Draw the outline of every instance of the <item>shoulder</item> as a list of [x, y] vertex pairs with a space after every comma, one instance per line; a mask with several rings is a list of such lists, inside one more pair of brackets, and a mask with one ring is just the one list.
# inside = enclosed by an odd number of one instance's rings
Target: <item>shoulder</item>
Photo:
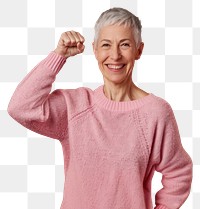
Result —
[[75, 89], [58, 89], [62, 94], [64, 96], [66, 104], [68, 111], [72, 114], [70, 115], [75, 115], [81, 113], [79, 112], [84, 112], [85, 110], [90, 109], [93, 105], [93, 90], [87, 87], [79, 87]]
[[152, 94], [152, 98], [151, 102], [147, 103], [149, 104], [145, 106], [145, 112], [152, 117], [159, 120], [160, 119], [166, 119], [170, 116], [174, 115], [173, 109], [170, 103], [165, 99], [161, 97], [154, 94]]
[[58, 89], [61, 90], [63, 94], [73, 100], [79, 100], [84, 98], [85, 97], [87, 98], [88, 95], [90, 97], [93, 92], [90, 88], [86, 87], [77, 87], [79, 88], [71, 89]]
[[89, 89], [91, 88], [85, 87], [79, 87], [75, 89], [59, 89], [62, 93], [67, 101], [74, 104], [74, 105], [79, 104], [82, 106], [87, 105], [85, 106], [92, 104], [92, 98], [93, 90]]

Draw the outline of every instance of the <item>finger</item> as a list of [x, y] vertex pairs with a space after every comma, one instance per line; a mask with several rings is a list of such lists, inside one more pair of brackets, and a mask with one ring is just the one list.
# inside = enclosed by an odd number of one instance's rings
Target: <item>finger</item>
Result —
[[85, 45], [84, 47], [83, 43], [79, 42], [77, 44], [77, 48], [80, 53], [84, 51]]
[[85, 38], [79, 33], [77, 32], [78, 35], [81, 42], [84, 43], [85, 42]]
[[70, 40], [70, 46], [76, 46], [77, 44], [76, 40], [72, 33], [71, 32], [70, 30], [68, 33], [67, 31], [67, 34]]
[[62, 41], [65, 46], [71, 46], [71, 41], [70, 37], [69, 37], [67, 32], [64, 32], [61, 37]]
[[78, 32], [72, 31], [71, 32], [71, 33], [76, 41], [76, 43], [81, 42], [82, 42], [78, 34]]

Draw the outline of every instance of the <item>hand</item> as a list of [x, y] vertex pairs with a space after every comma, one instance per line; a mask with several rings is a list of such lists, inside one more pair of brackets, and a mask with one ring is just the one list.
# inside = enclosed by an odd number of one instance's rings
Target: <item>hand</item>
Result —
[[74, 56], [83, 52], [85, 47], [83, 44], [85, 40], [83, 36], [78, 32], [72, 31], [68, 31], [63, 33], [62, 34], [59, 40], [57, 47], [54, 51], [55, 52], [61, 55], [66, 57], [67, 58], [71, 56]]

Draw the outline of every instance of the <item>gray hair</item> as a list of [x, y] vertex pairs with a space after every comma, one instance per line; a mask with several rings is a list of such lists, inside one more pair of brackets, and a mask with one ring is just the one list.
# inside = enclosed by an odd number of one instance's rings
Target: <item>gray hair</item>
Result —
[[141, 32], [142, 28], [141, 22], [138, 17], [133, 14], [129, 11], [125, 9], [116, 7], [115, 8], [111, 8], [103, 12], [100, 16], [96, 22], [95, 27], [95, 33], [94, 40], [96, 41], [98, 38], [100, 29], [105, 26], [110, 25], [122, 25], [130, 27], [132, 30], [133, 28], [134, 39], [136, 43], [137, 47], [142, 40], [141, 36]]

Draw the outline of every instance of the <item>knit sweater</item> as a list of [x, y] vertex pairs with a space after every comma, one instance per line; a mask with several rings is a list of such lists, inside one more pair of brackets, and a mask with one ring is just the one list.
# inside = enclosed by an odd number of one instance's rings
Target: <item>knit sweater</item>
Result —
[[52, 51], [48, 56], [32, 69], [18, 85], [10, 100], [7, 111], [12, 118], [25, 127], [35, 132], [45, 136], [59, 140], [63, 148], [65, 179], [62, 204], [60, 209], [153, 209], [152, 201], [151, 184], [153, 175], [155, 171], [162, 173], [162, 180], [163, 188], [157, 192], [155, 197], [156, 209], [178, 209], [186, 200], [190, 192], [192, 177], [192, 163], [191, 159], [182, 146], [179, 132], [176, 120], [172, 109], [170, 105], [166, 100], [151, 93], [141, 98], [130, 101], [123, 101], [119, 102], [108, 99], [104, 94], [103, 85], [101, 85], [94, 90], [86, 87], [80, 87], [76, 89], [57, 89], [51, 92], [52, 85], [55, 80], [57, 75], [66, 61], [66, 59]]

